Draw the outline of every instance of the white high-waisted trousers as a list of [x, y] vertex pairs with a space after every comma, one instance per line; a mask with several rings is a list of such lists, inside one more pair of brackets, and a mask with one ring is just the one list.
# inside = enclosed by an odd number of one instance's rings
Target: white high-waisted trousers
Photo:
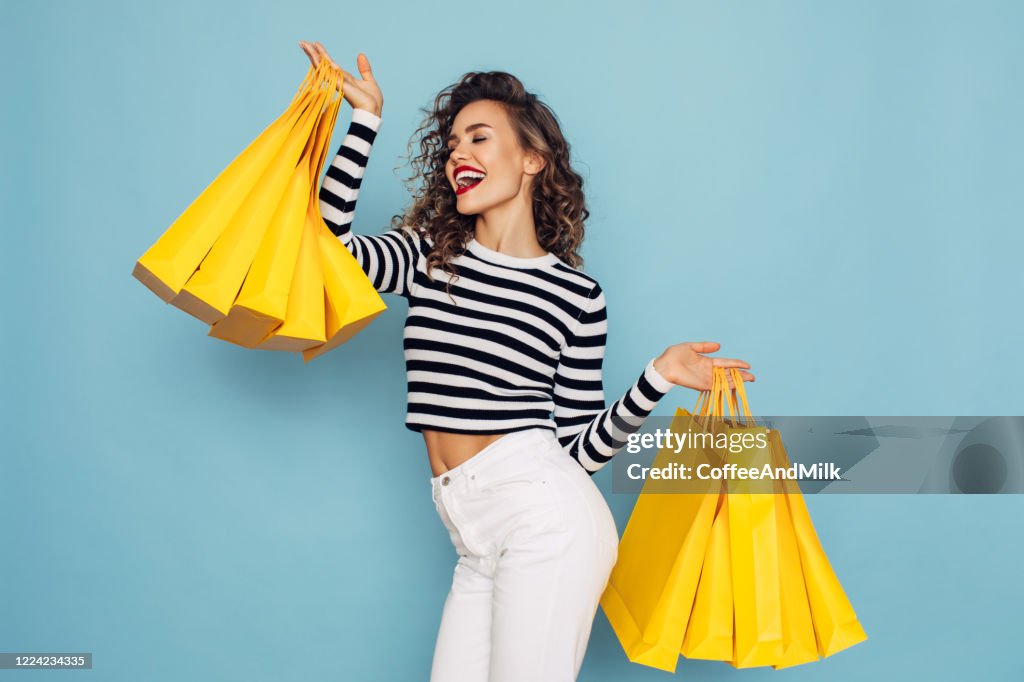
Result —
[[595, 614], [617, 556], [618, 534], [613, 516], [601, 492], [584, 469], [563, 450], [550, 429], [535, 428], [504, 435], [461, 464], [430, 480], [436, 509], [449, 534], [458, 557], [437, 636], [430, 682], [569, 682], [576, 680], [585, 654]]

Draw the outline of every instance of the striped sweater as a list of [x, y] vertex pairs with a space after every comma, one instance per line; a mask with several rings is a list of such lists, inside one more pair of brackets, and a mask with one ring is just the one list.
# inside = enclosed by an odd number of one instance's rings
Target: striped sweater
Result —
[[596, 280], [549, 253], [539, 257], [516, 257], [487, 248], [472, 238], [463, 253], [452, 261], [460, 274], [446, 293], [448, 274], [436, 268], [428, 278], [426, 261], [433, 242], [409, 229], [392, 229], [378, 235], [356, 235], [351, 229], [358, 192], [381, 119], [370, 111], [354, 109], [350, 127], [324, 178], [318, 195], [323, 221], [348, 248], [379, 292], [404, 296], [410, 303], [403, 336], [408, 387], [406, 427], [416, 431], [425, 429], [468, 434], [506, 433], [538, 426], [554, 430], [561, 446], [591, 475], [604, 466], [624, 444], [625, 433], [635, 431], [673, 385], [655, 370], [652, 359], [631, 387], [609, 407], [605, 406], [602, 372], [607, 332], [607, 313], [604, 293]]

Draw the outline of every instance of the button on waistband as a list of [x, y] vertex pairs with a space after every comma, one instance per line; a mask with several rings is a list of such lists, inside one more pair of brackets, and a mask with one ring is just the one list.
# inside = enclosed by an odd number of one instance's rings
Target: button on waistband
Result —
[[442, 485], [448, 485], [450, 481], [450, 476], [446, 476], [442, 478]]

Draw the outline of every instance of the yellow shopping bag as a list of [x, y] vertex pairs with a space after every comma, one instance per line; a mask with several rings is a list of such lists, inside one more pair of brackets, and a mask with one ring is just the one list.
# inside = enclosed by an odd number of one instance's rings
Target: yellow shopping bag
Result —
[[310, 210], [316, 196], [312, 189], [318, 181], [343, 94], [341, 78], [330, 78], [327, 92], [335, 83], [339, 89], [338, 95], [327, 103], [326, 110], [322, 113], [293, 173], [284, 197], [271, 220], [239, 293], [226, 316], [212, 325], [209, 335], [250, 348], [257, 347], [270, 350], [300, 351], [325, 342], [325, 307], [323, 295], [323, 279], [320, 273], [317, 216]]
[[246, 199], [232, 217], [194, 273], [170, 303], [209, 324], [214, 324], [227, 314], [238, 293], [271, 221], [284, 195], [295, 168], [316, 124], [320, 118], [324, 104], [332, 92], [335, 75], [333, 69], [324, 69], [312, 92], [313, 105], [305, 110], [299, 122], [287, 137], [282, 147], [259, 177]]
[[[766, 656], [761, 659], [778, 669], [816, 660], [865, 640], [866, 636], [819, 542], [797, 482], [780, 476], [771, 481], [771, 495], [761, 494], [760, 498], [773, 499], [776, 517], [774, 546], [779, 559], [779, 590], [781, 610], [782, 650], [778, 656]], [[765, 463], [762, 449], [749, 451], [757, 454], [758, 466], [768, 465], [777, 471], [787, 469], [791, 465], [778, 431], [769, 428], [766, 432], [768, 457]], [[745, 392], [737, 370], [733, 369], [735, 392], [742, 401], [745, 415], [750, 418]], [[767, 486], [762, 482], [757, 489], [768, 490]], [[754, 565], [760, 568], [762, 561]]]
[[237, 212], [251, 192], [257, 180], [278, 153], [295, 126], [314, 104], [308, 94], [326, 71], [323, 61], [319, 68], [310, 67], [305, 79], [294, 96], [287, 110], [253, 140], [190, 204], [162, 235], [136, 262], [132, 275], [166, 302], [170, 302], [194, 273], [230, 220]]
[[[621, 538], [617, 559], [600, 603], [628, 658], [633, 662], [668, 671], [675, 671], [695, 595], [718, 498], [718, 483], [712, 482], [690, 494], [665, 494], [654, 492], [658, 487], [658, 480], [647, 479]], [[689, 464], [709, 463], [711, 455], [705, 448], [694, 447], [686, 450], [683, 457]], [[669, 430], [678, 433], [692, 422], [693, 415], [678, 408]], [[680, 456], [667, 447], [657, 453], [653, 466], [662, 467]], [[707, 396], [702, 394], [694, 413], [701, 413], [701, 403]]]
[[[364, 328], [378, 315], [386, 309], [384, 302], [353, 255], [328, 228], [321, 215], [318, 196], [314, 194], [311, 198], [306, 224], [314, 226], [318, 245], [317, 251], [323, 285], [325, 342], [303, 350], [303, 362], [308, 362], [337, 346], [343, 344]], [[314, 178], [318, 183], [325, 160], [322, 156]], [[329, 142], [329, 133], [324, 144]]]
[[[737, 668], [773, 665], [783, 656], [783, 643], [780, 568], [775, 497], [771, 478], [730, 478], [726, 486], [732, 568], [735, 629], [735, 655], [730, 662]], [[731, 413], [738, 415], [735, 422], [727, 422], [726, 432], [729, 444], [737, 444], [736, 452], [731, 449], [723, 459], [743, 470], [763, 473], [765, 465], [772, 466], [766, 427], [755, 424], [750, 413], [739, 372], [734, 367], [730, 371], [734, 387], [725, 393]], [[737, 394], [741, 400], [745, 420], [741, 420], [736, 400]]]
[[[866, 635], [821, 545], [797, 482], [785, 479], [782, 483], [788, 510], [792, 519], [795, 541], [798, 548], [819, 654], [826, 657], [866, 640]], [[791, 464], [778, 432], [773, 429], [770, 434], [772, 451], [776, 466], [788, 468]]]
[[326, 342], [302, 352], [305, 363], [328, 351], [346, 342], [361, 330], [387, 307], [355, 258], [333, 233], [324, 225], [317, 208], [317, 219], [320, 223], [319, 239], [320, 247], [319, 251], [326, 297]]
[[[666, 651], [678, 635], [679, 623], [686, 623], [679, 652], [689, 658], [727, 661], [735, 667], [770, 666], [779, 669], [815, 660], [867, 639], [819, 543], [797, 483], [778, 475], [790, 466], [778, 432], [754, 423], [738, 370], [730, 369], [733, 388], [728, 390], [725, 370], [714, 368], [710, 399], [695, 413], [713, 418], [703, 427], [722, 441], [715, 440], [718, 451], [705, 453], [705, 461], [759, 472], [757, 476], [740, 477], [730, 471], [694, 504], [676, 506], [672, 500], [695, 497], [690, 495], [641, 495], [620, 546], [620, 560], [629, 565], [617, 567], [601, 602], [630, 660], [674, 672], [677, 658]], [[645, 498], [662, 498], [659, 514], [676, 514], [659, 526], [638, 511], [654, 508]], [[694, 547], [704, 547], [703, 552], [680, 553], [678, 539], [683, 537]], [[635, 543], [625, 542], [637, 517]], [[672, 429], [686, 412], [678, 409]], [[645, 559], [651, 559], [651, 570], [645, 570]], [[671, 591], [680, 584], [686, 589]]]
[[[700, 577], [680, 653], [690, 658], [727, 661], [733, 657], [734, 621], [728, 515], [722, 483], [715, 480], [709, 498], [714, 500], [714, 517], [704, 556], [697, 559], [700, 563]], [[701, 431], [715, 435], [724, 432], [725, 423], [720, 419], [723, 375], [714, 371], [710, 392], [700, 394], [708, 398], [695, 411], [698, 418], [693, 423], [702, 427]], [[721, 458], [715, 456], [714, 465], [721, 465]]]
[[[689, 658], [727, 661], [738, 667], [772, 665], [782, 653], [781, 613], [779, 578], [779, 563], [776, 533], [775, 499], [770, 486], [754, 479], [730, 478], [722, 486], [723, 492], [703, 568], [694, 610], [681, 652]], [[741, 393], [747, 422], [723, 419], [722, 463], [746, 469], [761, 467], [770, 460], [770, 451], [765, 447], [753, 447], [759, 437], [766, 447], [765, 428], [753, 423], [738, 374], [734, 369], [733, 382]], [[724, 371], [715, 367], [711, 402], [714, 415], [739, 415], [736, 399], [737, 388], [727, 391]], [[734, 452], [731, 443], [739, 445]]]
[[[386, 309], [385, 304], [353, 255], [329, 229], [321, 216], [318, 198], [314, 192], [311, 198], [306, 217], [302, 248], [296, 277], [305, 277], [304, 281], [295, 285], [296, 289], [306, 292], [298, 297], [306, 301], [307, 314], [292, 315], [290, 307], [288, 320], [257, 348], [301, 350], [305, 363], [347, 341], [364, 328], [378, 315]], [[321, 155], [314, 177], [318, 180], [326, 157]], [[312, 337], [307, 330], [315, 329], [319, 332], [316, 344], [307, 343]], [[328, 131], [324, 144], [330, 140]], [[332, 119], [329, 131], [335, 125]]]
[[[780, 581], [783, 651], [774, 667], [779, 669], [818, 660], [818, 655], [815, 635], [793, 522], [789, 512], [788, 495], [781, 480], [775, 480], [774, 485], [778, 497], [776, 511]], [[774, 466], [779, 466], [773, 455]]]
[[315, 218], [307, 212], [307, 218], [303, 226], [300, 253], [297, 266], [293, 273], [293, 279], [289, 297], [286, 321], [255, 347], [266, 350], [304, 351], [326, 342], [326, 316], [324, 280], [319, 253], [318, 226], [313, 222]]
[[728, 498], [723, 494], [716, 497], [717, 512], [714, 519], [711, 534], [703, 560], [698, 589], [680, 653], [691, 659], [732, 661], [734, 657], [734, 603]]
[[732, 663], [739, 668], [771, 665], [781, 658], [783, 651], [779, 561], [776, 529], [775, 500], [771, 494], [731, 492], [727, 494], [731, 551], [735, 625], [735, 656]]

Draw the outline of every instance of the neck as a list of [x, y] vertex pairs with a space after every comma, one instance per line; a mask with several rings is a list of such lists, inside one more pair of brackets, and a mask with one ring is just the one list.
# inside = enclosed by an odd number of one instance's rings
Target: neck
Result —
[[515, 197], [476, 216], [475, 237], [478, 242], [488, 248], [511, 256], [528, 258], [542, 256], [547, 253], [537, 240], [531, 200], [527, 192], [521, 192]]

